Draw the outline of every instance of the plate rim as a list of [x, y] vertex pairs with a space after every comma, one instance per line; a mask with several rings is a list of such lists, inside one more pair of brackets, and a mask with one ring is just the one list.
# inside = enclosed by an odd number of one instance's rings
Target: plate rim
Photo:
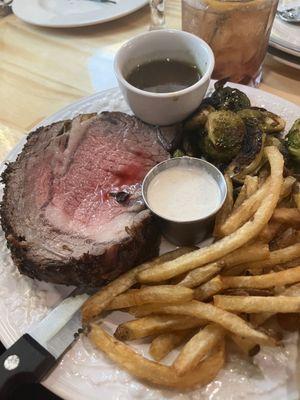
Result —
[[[269, 42], [269, 44], [287, 53], [300, 57], [300, 43], [295, 45], [291, 45], [289, 41], [281, 38], [281, 37], [276, 34], [275, 35], [276, 25], [280, 26], [280, 24], [287, 24], [289, 23], [284, 23], [276, 14], [275, 17], [272, 27]], [[300, 25], [299, 27], [299, 34], [300, 32]]]
[[300, 49], [299, 47], [299, 51], [295, 50], [292, 49], [287, 47], [279, 40], [272, 38], [270, 38], [269, 45], [282, 51], [288, 54], [293, 55], [300, 58]]
[[[140, 2], [133, 7], [111, 16], [103, 18], [99, 17], [91, 20], [80, 23], [71, 23], [73, 22], [63, 24], [57, 23], [38, 22], [29, 18], [22, 16], [22, 12], [20, 15], [20, 8], [19, 10], [20, 5], [24, 6], [24, 0], [14, 0], [12, 4], [12, 10], [15, 16], [27, 23], [36, 26], [50, 28], [72, 28], [90, 26], [104, 23], [119, 19], [133, 13], [138, 10], [144, 7], [148, 4], [148, 0], [135, 0]], [[26, 0], [30, 2], [32, 0]]]

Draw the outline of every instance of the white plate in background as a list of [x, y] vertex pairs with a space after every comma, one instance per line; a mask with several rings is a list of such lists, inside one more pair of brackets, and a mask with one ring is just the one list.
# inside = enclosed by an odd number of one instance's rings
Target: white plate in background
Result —
[[61, 28], [87, 26], [111, 21], [127, 15], [135, 11], [148, 4], [148, 0], [110, 0], [116, 3], [106, 1], [102, 2], [94, 0], [13, 0], [12, 9], [15, 15], [24, 21], [31, 24], [47, 27]]
[[[279, 16], [276, 16], [273, 25], [270, 37], [270, 41], [269, 44], [273, 47], [285, 52], [291, 54], [300, 58], [300, 24], [294, 24], [286, 22], [280, 19]], [[280, 0], [278, 7], [279, 10], [292, 7], [297, 4], [299, 5], [299, 0]]]

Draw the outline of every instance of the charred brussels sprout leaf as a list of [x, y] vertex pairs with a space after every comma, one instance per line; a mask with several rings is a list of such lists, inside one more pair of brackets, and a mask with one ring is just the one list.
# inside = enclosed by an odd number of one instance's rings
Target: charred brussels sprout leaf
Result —
[[286, 140], [288, 151], [292, 158], [298, 163], [300, 163], [300, 118], [294, 122], [286, 137]]
[[216, 82], [215, 86], [215, 90], [209, 99], [209, 103], [214, 107], [219, 110], [226, 110], [237, 111], [245, 108], [249, 108], [251, 105], [250, 101], [246, 94], [235, 88], [228, 87], [224, 87], [225, 80]]
[[280, 132], [284, 130], [286, 124], [284, 120], [282, 118], [275, 114], [269, 111], [264, 111], [262, 112], [265, 117], [265, 119], [263, 124], [263, 128], [266, 133], [276, 133]]
[[184, 125], [184, 131], [196, 131], [200, 129], [200, 130], [204, 127], [207, 120], [207, 115], [216, 110], [215, 109], [215, 108], [209, 104], [208, 104], [204, 102], [199, 107], [185, 122]]
[[242, 118], [244, 122], [252, 121], [258, 124], [265, 133], [270, 134], [281, 132], [285, 127], [285, 121], [279, 116], [264, 109], [254, 107], [252, 108], [245, 109], [238, 111], [238, 115]]
[[251, 108], [247, 108], [239, 111], [237, 113], [239, 116], [245, 123], [250, 122], [255, 123], [261, 126], [262, 126], [263, 122], [264, 122], [264, 118], [263, 114], [261, 110]]
[[238, 115], [231, 111], [222, 110], [213, 112], [208, 115], [206, 126], [207, 134], [209, 139], [212, 143], [219, 151], [224, 153], [228, 152], [234, 156], [240, 151], [241, 145], [244, 137], [245, 131], [245, 126], [242, 120]]
[[266, 134], [262, 130], [260, 126], [253, 121], [247, 121], [246, 126], [246, 134], [245, 134], [240, 153], [235, 157], [226, 170], [226, 171], [234, 180], [239, 182], [243, 182], [246, 175], [249, 175], [255, 172], [262, 166], [264, 162], [263, 155], [263, 151]]

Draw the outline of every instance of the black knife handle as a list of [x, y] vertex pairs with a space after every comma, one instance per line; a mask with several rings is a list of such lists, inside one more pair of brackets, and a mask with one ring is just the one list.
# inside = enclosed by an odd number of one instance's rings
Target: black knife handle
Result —
[[56, 359], [50, 353], [28, 334], [25, 334], [1, 355], [0, 360], [0, 399], [4, 400], [21, 384], [39, 382], [49, 371], [56, 363]]

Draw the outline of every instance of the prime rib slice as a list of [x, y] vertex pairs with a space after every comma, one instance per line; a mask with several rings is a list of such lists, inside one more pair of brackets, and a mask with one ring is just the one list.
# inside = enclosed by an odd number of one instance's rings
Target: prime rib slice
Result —
[[113, 279], [123, 272], [141, 262], [157, 255], [160, 240], [160, 236], [149, 212], [145, 208], [141, 198], [141, 183], [146, 173], [156, 164], [170, 156], [158, 139], [158, 128], [144, 124], [135, 117], [118, 112], [104, 112], [98, 115], [93, 114], [81, 115], [72, 120], [62, 121], [39, 129], [29, 135], [25, 146], [15, 162], [9, 164], [2, 176], [5, 187], [1, 210], [1, 221], [13, 259], [21, 273], [37, 279], [55, 283], [85, 287], [98, 287]]

